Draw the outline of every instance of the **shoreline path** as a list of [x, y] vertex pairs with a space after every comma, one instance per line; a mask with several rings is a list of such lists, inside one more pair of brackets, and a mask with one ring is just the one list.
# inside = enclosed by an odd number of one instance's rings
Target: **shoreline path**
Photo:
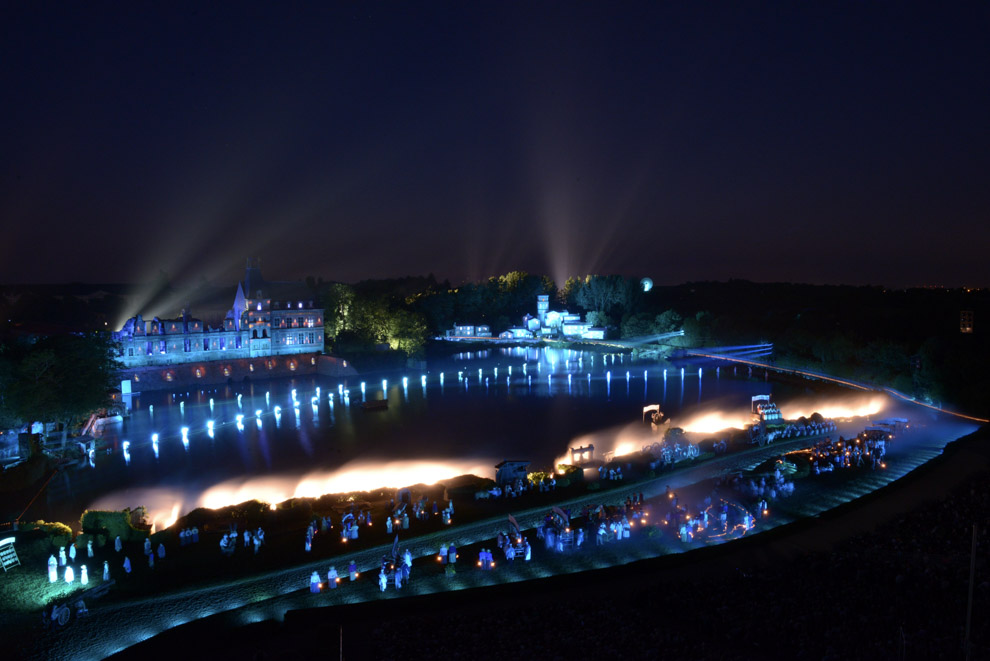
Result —
[[[509, 527], [505, 515], [501, 515], [406, 539], [400, 538], [400, 549], [409, 548], [416, 559], [411, 583], [400, 592], [393, 589], [380, 594], [376, 580], [365, 577], [352, 584], [346, 578], [346, 566], [353, 559], [362, 573], [378, 569], [382, 555], [392, 551], [389, 544], [238, 579], [93, 607], [85, 618], [65, 628], [27, 637], [26, 658], [102, 659], [174, 627], [207, 617], [218, 629], [271, 619], [281, 620], [288, 610], [355, 603], [372, 599], [393, 598], [539, 578], [612, 566], [671, 553], [669, 535], [633, 544], [609, 544], [593, 552], [569, 554], [566, 562], [553, 562], [552, 570], [538, 556], [530, 563], [516, 562], [510, 571], [490, 572], [461, 571], [453, 580], [425, 567], [422, 559], [435, 555], [441, 543], [452, 542], [461, 548], [492, 538]], [[576, 511], [587, 505], [620, 505], [632, 491], [641, 492], [647, 500], [662, 495], [667, 485], [677, 490], [706, 480], [753, 467], [766, 459], [808, 443], [805, 438], [753, 448], [687, 466], [601, 492], [588, 493], [555, 503]], [[900, 453], [902, 461], [891, 462], [891, 470], [864, 474], [860, 485], [847, 493], [847, 497], [827, 499], [802, 508], [802, 517], [813, 516], [887, 485], [940, 454], [952, 438], [911, 444]], [[332, 563], [344, 578], [338, 589], [314, 595], [308, 591], [308, 576], [315, 570], [323, 577]], [[513, 513], [523, 530], [530, 530], [541, 523], [549, 507], [545, 504]], [[459, 567], [473, 568], [474, 558], [464, 558]]]

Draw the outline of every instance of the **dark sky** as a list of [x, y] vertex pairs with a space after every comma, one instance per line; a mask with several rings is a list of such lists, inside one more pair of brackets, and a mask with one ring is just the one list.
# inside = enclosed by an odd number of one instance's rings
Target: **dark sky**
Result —
[[727, 278], [836, 283], [990, 285], [990, 10], [986, 3], [914, 5], [896, 2], [754, 3], [497, 3], [193, 3], [6, 3], [0, 14], [0, 222], [0, 282], [145, 282], [163, 270], [179, 279], [233, 282], [248, 255], [260, 255], [267, 278], [288, 280], [310, 274], [343, 281], [433, 272], [456, 283], [516, 269], [564, 277], [591, 272], [653, 277], [658, 283]]

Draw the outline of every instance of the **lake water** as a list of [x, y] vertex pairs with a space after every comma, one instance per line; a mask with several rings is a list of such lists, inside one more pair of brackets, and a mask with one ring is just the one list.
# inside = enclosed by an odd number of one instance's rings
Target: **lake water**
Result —
[[[312, 378], [245, 383], [205, 391], [145, 393], [133, 396], [132, 415], [120, 425], [108, 427], [104, 437], [112, 452], [97, 451], [89, 463], [58, 475], [28, 517], [75, 522], [86, 507], [116, 508], [146, 505], [160, 524], [197, 506], [223, 506], [257, 497], [274, 503], [293, 496], [429, 482], [467, 472], [492, 476], [495, 464], [504, 459], [530, 460], [533, 470], [547, 469], [572, 446], [594, 441], [598, 456], [624, 442], [637, 446], [649, 439], [650, 429], [640, 424], [643, 405], [657, 403], [678, 427], [713, 415], [729, 421], [746, 419], [753, 394], [772, 393], [788, 418], [823, 408], [836, 394], [775, 381], [723, 366], [717, 374], [714, 365], [685, 364], [683, 379], [679, 368], [663, 368], [654, 363], [634, 361], [629, 355], [607, 355], [546, 348], [493, 348], [486, 351], [458, 354], [443, 362], [431, 362], [428, 371], [377, 377], [338, 379]], [[361, 407], [363, 380], [366, 400], [381, 399], [387, 392], [388, 410], [369, 411]], [[862, 429], [863, 422], [853, 422], [849, 433]], [[293, 406], [293, 388], [299, 405]]]

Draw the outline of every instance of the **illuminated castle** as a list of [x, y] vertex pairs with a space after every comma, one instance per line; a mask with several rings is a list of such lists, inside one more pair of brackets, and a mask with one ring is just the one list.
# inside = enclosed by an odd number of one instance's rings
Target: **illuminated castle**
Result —
[[180, 318], [143, 320], [140, 314], [127, 320], [121, 329], [113, 334], [120, 347], [119, 360], [128, 368], [299, 354], [321, 353], [324, 349], [323, 310], [314, 306], [314, 294], [301, 283], [268, 282], [262, 279], [259, 260], [248, 260], [245, 278], [238, 285], [232, 308], [218, 328], [212, 328], [200, 320], [189, 316], [187, 309]]

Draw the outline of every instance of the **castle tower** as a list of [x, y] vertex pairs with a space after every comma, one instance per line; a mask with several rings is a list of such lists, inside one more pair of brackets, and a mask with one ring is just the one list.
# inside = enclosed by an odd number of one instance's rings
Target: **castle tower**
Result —
[[537, 300], [537, 310], [541, 325], [545, 325], [547, 312], [549, 311], [549, 295], [538, 295]]

